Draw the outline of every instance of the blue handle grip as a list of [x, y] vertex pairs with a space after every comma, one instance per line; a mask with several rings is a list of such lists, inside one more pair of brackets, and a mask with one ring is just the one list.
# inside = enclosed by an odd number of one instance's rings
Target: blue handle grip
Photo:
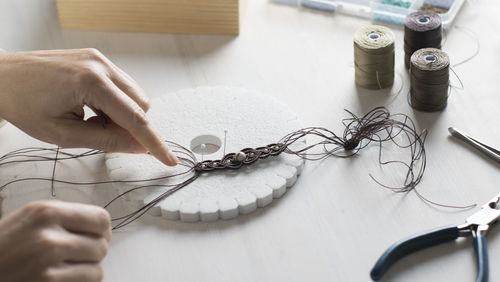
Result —
[[478, 269], [478, 272], [476, 282], [487, 282], [488, 280], [489, 267], [488, 258], [486, 239], [484, 235], [478, 234], [474, 237], [474, 248], [476, 253], [476, 257]]
[[380, 280], [390, 267], [392, 265], [399, 259], [416, 251], [458, 238], [459, 234], [459, 229], [455, 226], [451, 227], [440, 228], [423, 234], [416, 235], [398, 242], [391, 246], [377, 261], [370, 274], [371, 278], [375, 281]]

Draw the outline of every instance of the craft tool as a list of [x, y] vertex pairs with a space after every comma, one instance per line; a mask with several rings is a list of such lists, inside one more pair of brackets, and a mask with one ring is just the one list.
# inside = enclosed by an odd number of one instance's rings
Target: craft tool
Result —
[[487, 249], [485, 236], [490, 227], [497, 222], [500, 217], [499, 200], [500, 202], [500, 193], [487, 203], [477, 212], [466, 219], [466, 223], [462, 225], [448, 227], [444, 227], [411, 237], [398, 242], [391, 246], [377, 261], [370, 274], [371, 278], [375, 281], [380, 280], [393, 264], [400, 259], [410, 254], [419, 250], [457, 239], [459, 237], [473, 236], [473, 243], [475, 251], [478, 269], [477, 278], [476, 282], [488, 282], [488, 268], [489, 270]]
[[486, 155], [494, 160], [498, 163], [500, 163], [500, 151], [485, 144], [480, 142], [469, 136], [452, 127], [449, 127], [448, 129], [452, 136], [453, 136], [462, 140], [471, 145]]

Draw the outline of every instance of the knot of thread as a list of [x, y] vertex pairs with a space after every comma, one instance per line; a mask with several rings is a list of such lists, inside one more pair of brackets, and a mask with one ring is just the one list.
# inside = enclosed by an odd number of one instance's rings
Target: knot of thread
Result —
[[343, 144], [343, 148], [346, 150], [352, 150], [356, 148], [359, 144], [359, 141], [356, 139], [352, 138], [348, 140]]
[[240, 168], [245, 165], [250, 165], [254, 163], [260, 159], [264, 159], [270, 156], [276, 156], [282, 153], [287, 147], [287, 145], [282, 143], [274, 143], [263, 147], [253, 148], [246, 148], [237, 153], [230, 153], [225, 155], [222, 159], [218, 160], [208, 160], [201, 162], [195, 163], [194, 170], [198, 172], [208, 172], [218, 170], [231, 169], [235, 170]]

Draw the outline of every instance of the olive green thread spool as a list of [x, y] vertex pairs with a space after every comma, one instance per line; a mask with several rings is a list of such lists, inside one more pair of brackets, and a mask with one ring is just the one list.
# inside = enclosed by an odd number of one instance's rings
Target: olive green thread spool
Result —
[[392, 86], [394, 82], [394, 47], [394, 33], [388, 28], [383, 26], [372, 25], [359, 28], [354, 35], [354, 54], [355, 76], [355, 83], [362, 87], [370, 89], [382, 89]]
[[411, 57], [410, 78], [410, 105], [415, 109], [420, 111], [431, 112], [443, 110], [447, 104], [450, 85], [449, 82], [449, 67], [450, 63], [448, 55], [444, 52], [438, 49], [432, 48], [424, 48], [415, 51]]

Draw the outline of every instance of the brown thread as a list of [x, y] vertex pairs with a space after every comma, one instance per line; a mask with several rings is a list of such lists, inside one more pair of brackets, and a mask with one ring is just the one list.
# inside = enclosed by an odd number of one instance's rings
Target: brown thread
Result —
[[404, 34], [405, 65], [408, 70], [410, 67], [410, 60], [413, 53], [417, 50], [423, 48], [432, 48], [441, 49], [442, 33], [441, 17], [436, 13], [431, 11], [418, 11], [408, 15], [405, 19]]
[[429, 48], [425, 48], [416, 51], [411, 57], [410, 80], [410, 104], [415, 110], [430, 112], [443, 110], [447, 104], [449, 89], [449, 66], [450, 62], [447, 54], [439, 49]]
[[[169, 141], [165, 141], [179, 157], [180, 165], [187, 168], [176, 174], [156, 178], [135, 180], [87, 182], [77, 182], [55, 179], [53, 173], [52, 178], [30, 178], [16, 179], [0, 186], [0, 191], [13, 183], [28, 181], [48, 181], [70, 185], [96, 185], [118, 183], [139, 184], [139, 186], [130, 189], [118, 195], [103, 207], [106, 208], [125, 195], [137, 190], [153, 187], [169, 188], [167, 190], [137, 210], [122, 216], [114, 217], [112, 221], [119, 221], [112, 229], [117, 229], [125, 226], [136, 220], [161, 201], [195, 181], [201, 174], [222, 169], [237, 169], [245, 165], [251, 165], [259, 160], [284, 153], [296, 155], [305, 160], [319, 160], [332, 156], [343, 158], [351, 157], [370, 144], [375, 143], [379, 148], [378, 160], [381, 165], [397, 164], [406, 168], [405, 179], [399, 187], [392, 187], [381, 183], [370, 174], [369, 175], [376, 183], [394, 192], [403, 193], [414, 191], [419, 198], [428, 203], [438, 206], [450, 208], [470, 208], [476, 205], [462, 206], [455, 206], [438, 203], [430, 200], [419, 193], [416, 188], [423, 176], [426, 165], [426, 157], [424, 144], [427, 131], [418, 132], [411, 118], [403, 114], [391, 114], [385, 107], [377, 107], [360, 118], [348, 111], [351, 117], [343, 120], [345, 126], [344, 133], [340, 136], [325, 128], [317, 127], [302, 128], [285, 136], [276, 143], [254, 149], [250, 148], [244, 149], [240, 152], [227, 154], [219, 161], [209, 161], [198, 162], [195, 155], [188, 149], [176, 143]], [[27, 162], [61, 161], [104, 154], [100, 151], [92, 150], [79, 154], [73, 154], [54, 148], [25, 148], [0, 156], [0, 167], [7, 164]], [[383, 160], [383, 142], [391, 142], [401, 149], [408, 150], [410, 156], [409, 161], [397, 160]], [[293, 145], [311, 136], [320, 137], [319, 141], [301, 148], [297, 148]], [[170, 184], [154, 184], [157, 180], [180, 178], [177, 182]], [[56, 153], [56, 157], [47, 157], [41, 153]], [[323, 148], [318, 152], [311, 151], [315, 147]]]

